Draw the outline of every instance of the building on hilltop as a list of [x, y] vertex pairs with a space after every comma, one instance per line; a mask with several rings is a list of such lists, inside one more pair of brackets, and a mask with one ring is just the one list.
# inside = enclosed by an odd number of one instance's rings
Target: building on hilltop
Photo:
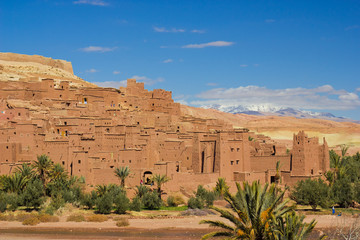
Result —
[[56, 163], [61, 164], [70, 175], [85, 177], [88, 186], [118, 182], [113, 172], [116, 167], [129, 166], [131, 170], [131, 175], [127, 185], [134, 186], [146, 181], [153, 173], [165, 174], [173, 180], [166, 187], [174, 191], [183, 188], [193, 189], [199, 184], [215, 183], [218, 177], [224, 177], [229, 181], [249, 181], [272, 182], [276, 173], [276, 162], [281, 161], [281, 176], [284, 183], [291, 184], [300, 179], [319, 176], [329, 169], [329, 158], [326, 140], [321, 146], [317, 138], [308, 138], [303, 131], [294, 136], [293, 148], [290, 152], [282, 145], [263, 135], [256, 135], [245, 129], [236, 129], [216, 119], [203, 119], [181, 114], [180, 104], [173, 101], [171, 92], [160, 89], [149, 91], [144, 88], [144, 84], [132, 79], [127, 80], [127, 86], [119, 89], [94, 87], [71, 87], [68, 81], [62, 81], [58, 83], [51, 79], [44, 79], [40, 82], [22, 82], [0, 83], [0, 147], [2, 151], [0, 158], [0, 174], [9, 174], [19, 164], [35, 161], [37, 155], [46, 154]]

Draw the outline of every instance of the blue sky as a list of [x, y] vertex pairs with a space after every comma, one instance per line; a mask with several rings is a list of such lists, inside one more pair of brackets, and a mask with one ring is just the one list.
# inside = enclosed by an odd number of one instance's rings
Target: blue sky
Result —
[[1, 0], [0, 5], [0, 51], [27, 54], [37, 54], [58, 59], [64, 59], [72, 62], [75, 74], [90, 82], [96, 82], [100, 85], [117, 87], [124, 84], [125, 79], [135, 77], [140, 81], [144, 81], [148, 89], [161, 88], [172, 91], [176, 101], [195, 106], [201, 106], [218, 103], [228, 106], [237, 105], [266, 105], [278, 107], [290, 107], [331, 113], [360, 120], [360, 4], [359, 0], [293, 1], [258, 1], [254, 0], [190, 1], [166, 1], [64, 0], [15, 0], [9, 1]]

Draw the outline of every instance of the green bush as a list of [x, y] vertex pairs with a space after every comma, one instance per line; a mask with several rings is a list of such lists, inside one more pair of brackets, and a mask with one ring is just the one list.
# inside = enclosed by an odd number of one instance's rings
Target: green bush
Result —
[[329, 196], [330, 190], [329, 186], [321, 179], [314, 180], [310, 179], [305, 179], [307, 180], [298, 182], [292, 191], [290, 197], [293, 200], [298, 204], [303, 205], [310, 205], [314, 211], [317, 207], [319, 205], [324, 208], [330, 207], [331, 203], [329, 200]]
[[162, 205], [162, 201], [159, 197], [159, 194], [155, 191], [153, 192], [149, 192], [145, 194], [144, 195], [142, 199], [142, 203], [144, 207], [151, 210], [155, 209], [159, 209]]
[[114, 198], [115, 212], [119, 214], [124, 214], [127, 212], [125, 211], [129, 209], [130, 202], [126, 195], [123, 193], [121, 193]]
[[6, 197], [7, 199], [8, 206], [8, 210], [13, 211], [14, 211], [19, 207], [21, 200], [20, 196], [18, 194], [14, 193], [8, 193]]
[[193, 209], [203, 209], [204, 207], [204, 202], [201, 198], [195, 197], [190, 197], [190, 199], [188, 201], [188, 208]]
[[38, 209], [43, 203], [45, 199], [44, 198], [44, 188], [41, 180], [37, 179], [34, 180], [29, 182], [26, 186], [23, 192], [20, 197], [21, 197], [21, 199], [22, 205], [28, 207], [26, 208], [31, 208]]
[[144, 185], [139, 185], [137, 186], [136, 187], [136, 196], [140, 197], [141, 198], [147, 193], [151, 190], [146, 186]]
[[345, 208], [350, 207], [354, 198], [354, 190], [352, 186], [352, 184], [349, 178], [342, 178], [335, 181], [332, 187], [331, 192], [334, 200], [340, 207]]
[[131, 203], [130, 206], [130, 210], [135, 211], [140, 211], [142, 206], [142, 203], [140, 197], [137, 196], [133, 198]]
[[167, 199], [167, 206], [172, 207], [177, 207], [178, 206], [175, 201], [175, 197], [173, 196], [169, 196]]
[[113, 207], [113, 199], [110, 193], [106, 192], [102, 197], [98, 198], [97, 198], [96, 202], [97, 212], [101, 214], [107, 214], [111, 213], [111, 211]]
[[90, 193], [83, 194], [82, 198], [81, 199], [81, 204], [82, 206], [86, 206], [88, 209], [92, 209], [95, 205], [97, 197], [98, 197], [96, 191], [93, 191]]
[[65, 206], [65, 201], [62, 196], [61, 194], [55, 194], [57, 195], [53, 195], [51, 196], [50, 207], [51, 207], [55, 210], [59, 210], [58, 209]]
[[5, 193], [0, 192], [0, 212], [5, 212], [7, 208], [7, 197]]
[[204, 206], [208, 208], [210, 206], [212, 206], [215, 199], [216, 194], [213, 191], [207, 190], [201, 185], [199, 185], [197, 191], [195, 195], [200, 201], [202, 201]]

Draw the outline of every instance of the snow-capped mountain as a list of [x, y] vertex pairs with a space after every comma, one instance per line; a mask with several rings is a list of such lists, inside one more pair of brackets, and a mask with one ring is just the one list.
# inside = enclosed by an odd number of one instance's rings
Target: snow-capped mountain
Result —
[[225, 106], [218, 104], [214, 104], [212, 105], [202, 106], [202, 108], [219, 110], [220, 111], [236, 114], [243, 114], [263, 116], [289, 116], [298, 118], [302, 118], [323, 119], [335, 121], [342, 122], [346, 121], [360, 123], [360, 121], [358, 121], [342, 117], [338, 117], [330, 113], [322, 112], [315, 112], [303, 110], [296, 109], [292, 108], [276, 107], [268, 105], [251, 105], [245, 106], [241, 105], [233, 106]]

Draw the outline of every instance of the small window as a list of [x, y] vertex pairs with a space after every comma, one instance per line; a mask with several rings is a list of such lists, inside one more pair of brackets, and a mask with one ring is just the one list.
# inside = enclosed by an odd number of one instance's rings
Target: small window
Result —
[[129, 163], [131, 163], [131, 160], [129, 160]]
[[234, 150], [234, 148], [231, 148], [231, 152], [235, 151]]
[[78, 160], [78, 164], [81, 164], [81, 160]]
[[236, 164], [238, 165], [239, 164], [239, 160], [236, 160]]
[[62, 161], [62, 165], [65, 165], [65, 161]]
[[235, 164], [234, 163], [234, 161], [231, 161], [231, 165]]

